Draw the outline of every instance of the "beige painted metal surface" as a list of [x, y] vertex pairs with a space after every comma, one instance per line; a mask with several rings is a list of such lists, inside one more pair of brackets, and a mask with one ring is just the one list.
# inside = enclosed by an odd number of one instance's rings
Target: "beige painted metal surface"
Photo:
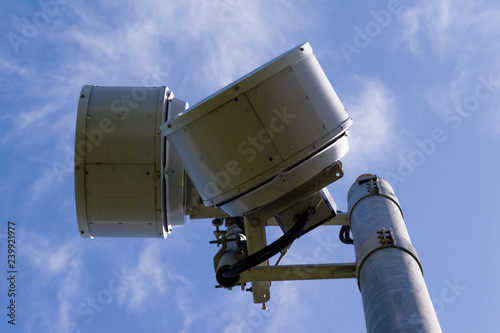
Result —
[[315, 57], [309, 44], [305, 43], [284, 54], [233, 83], [189, 109], [183, 114], [163, 124], [160, 128], [177, 152], [199, 194], [206, 205], [220, 207], [232, 216], [243, 215], [256, 208], [269, 204], [279, 196], [290, 191], [340, 159], [348, 150], [345, 133], [352, 122]]
[[[167, 120], [167, 87], [102, 87], [87, 85], [82, 88], [78, 110], [75, 143], [75, 189], [78, 226], [82, 237], [157, 237], [164, 238], [173, 224], [182, 224], [185, 218], [168, 220], [167, 203], [168, 186], [164, 180], [164, 172], [166, 161], [169, 155], [165, 140], [158, 129], [161, 123]], [[178, 178], [182, 178], [182, 168], [179, 164], [173, 172], [177, 171]], [[182, 217], [182, 200], [180, 213]]]

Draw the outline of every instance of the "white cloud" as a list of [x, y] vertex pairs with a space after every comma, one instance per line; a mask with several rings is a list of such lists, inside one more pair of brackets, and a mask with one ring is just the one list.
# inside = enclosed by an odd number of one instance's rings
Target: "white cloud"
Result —
[[351, 95], [343, 97], [343, 103], [349, 114], [353, 119], [353, 124], [348, 135], [350, 150], [344, 159], [349, 165], [349, 172], [354, 173], [364, 173], [368, 170], [372, 170], [373, 163], [381, 163], [388, 162], [390, 157], [390, 152], [398, 146], [398, 132], [395, 127], [398, 117], [398, 110], [396, 96], [382, 81], [376, 79], [356, 76], [351, 79], [354, 87], [351, 91]]
[[487, 52], [493, 48], [497, 49], [496, 44], [489, 42], [495, 38], [500, 24], [500, 9], [484, 5], [484, 1], [474, 2], [461, 0], [455, 1], [447, 0], [441, 1], [421, 0], [406, 9], [399, 17], [404, 26], [401, 37], [401, 42], [408, 43], [409, 49], [414, 55], [422, 57], [435, 56], [446, 58], [460, 54], [477, 54], [477, 50], [481, 49]]
[[27, 69], [6, 58], [7, 57], [0, 57], [0, 67], [2, 72], [8, 75], [18, 75], [24, 77], [28, 77], [30, 73]]
[[129, 266], [124, 269], [129, 276], [130, 283], [127, 283], [123, 291], [118, 294], [118, 301], [120, 305], [125, 305], [130, 311], [136, 311], [152, 299], [162, 298], [173, 291], [168, 287], [175, 284], [178, 286], [183, 284], [183, 288], [190, 288], [191, 284], [186, 278], [175, 273], [169, 269], [168, 264], [164, 262], [162, 254], [163, 253], [159, 242], [150, 242], [139, 252], [136, 266]]
[[[43, 319], [42, 323], [33, 321], [32, 316], [27, 322], [28, 330], [39, 331], [45, 329], [49, 331], [65, 331], [69, 326], [75, 310], [74, 305], [75, 300], [81, 295], [82, 283], [85, 278], [85, 271], [82, 256], [81, 248], [75, 246], [75, 239], [69, 239], [61, 244], [50, 239], [41, 237], [24, 230], [21, 256], [27, 260], [25, 271], [36, 272], [36, 276], [29, 286], [31, 290], [31, 300], [28, 306], [30, 312], [36, 313]], [[56, 307], [47, 306], [47, 298], [55, 295], [57, 302]]]

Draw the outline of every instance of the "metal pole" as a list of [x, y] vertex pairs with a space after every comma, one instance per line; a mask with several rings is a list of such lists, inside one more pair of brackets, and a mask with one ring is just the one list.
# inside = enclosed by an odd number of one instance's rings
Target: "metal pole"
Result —
[[402, 212], [398, 201], [391, 186], [384, 180], [374, 175], [361, 175], [349, 190], [348, 197], [350, 224], [353, 235], [356, 259], [358, 285], [362, 296], [366, 325], [368, 333], [407, 332], [442, 332], [424, 281], [419, 260], [415, 250], [412, 245], [404, 223]]

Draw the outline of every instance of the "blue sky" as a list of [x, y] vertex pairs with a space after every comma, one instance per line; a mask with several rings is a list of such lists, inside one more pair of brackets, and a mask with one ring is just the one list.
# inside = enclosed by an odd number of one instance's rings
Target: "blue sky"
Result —
[[[500, 65], [498, 35], [500, 28], [500, 5], [495, 1], [314, 1], [250, 1], [236, 0], [194, 1], [43, 1], [3, 2], [0, 17], [1, 44], [0, 55], [0, 199], [1, 228], [0, 330], [11, 332], [300, 332], [322, 330], [341, 332], [365, 332], [361, 298], [355, 280], [273, 283], [267, 312], [252, 303], [251, 293], [216, 289], [212, 260], [217, 248], [209, 243], [213, 228], [209, 220], [193, 221], [175, 230], [165, 239], [80, 239], [75, 214], [72, 153], [79, 91], [84, 84], [111, 85], [166, 85], [179, 97], [192, 105], [241, 76], [304, 41], [308, 42], [354, 122], [350, 130], [350, 152], [342, 159], [345, 177], [328, 187], [340, 210], [347, 209], [347, 190], [360, 173], [376, 173], [391, 182], [402, 205], [409, 234], [422, 262], [425, 280], [444, 332], [497, 332], [500, 293], [497, 239], [500, 229], [495, 208], [500, 197], [496, 184], [500, 142]], [[354, 261], [353, 248], [338, 242], [338, 227], [323, 227], [298, 240], [282, 263]], [[7, 220], [15, 221], [17, 242], [16, 327], [7, 324]], [[329, 256], [317, 256], [322, 248]], [[270, 236], [277, 236], [277, 230], [270, 230]]]

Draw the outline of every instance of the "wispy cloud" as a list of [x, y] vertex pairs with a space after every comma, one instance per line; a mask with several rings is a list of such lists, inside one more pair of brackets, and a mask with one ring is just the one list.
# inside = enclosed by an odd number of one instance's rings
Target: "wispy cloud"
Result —
[[130, 275], [130, 282], [118, 296], [118, 301], [120, 305], [124, 305], [131, 311], [136, 311], [147, 303], [152, 299], [163, 298], [168, 294], [173, 292], [170, 286], [176, 284], [189, 289], [191, 284], [186, 278], [177, 274], [168, 268], [168, 263], [164, 263], [160, 243], [156, 242], [151, 242], [141, 249], [136, 260], [137, 265], [125, 267], [125, 271]]
[[[2, 72], [8, 75], [19, 75], [23, 77], [28, 77], [29, 75], [29, 71], [25, 68], [8, 59], [5, 57], [0, 57], [0, 64], [1, 72]], [[7, 85], [7, 82], [2, 83]], [[6, 79], [4, 76], [4, 80]]]
[[[495, 10], [488, 6], [484, 6], [483, 1], [473, 2], [460, 0], [456, 1], [447, 0], [442, 1], [420, 0], [408, 8], [399, 18], [403, 23], [404, 27], [402, 31], [401, 42], [407, 43], [410, 50], [415, 56], [424, 57], [430, 54], [444, 58], [457, 55], [457, 52], [461, 54], [475, 54], [479, 46], [489, 50], [496, 44], [487, 42], [489, 38], [476, 38], [479, 36], [494, 38], [500, 24], [500, 13], [498, 6]], [[471, 39], [472, 34], [477, 37]]]
[[[37, 276], [32, 279], [29, 287], [32, 299], [29, 303], [29, 312], [38, 313], [39, 317], [43, 318], [43, 322], [35, 322], [33, 317], [26, 321], [26, 328], [30, 331], [65, 331], [69, 327], [74, 310], [74, 302], [80, 294], [85, 276], [85, 270], [82, 258], [82, 249], [74, 245], [75, 239], [67, 240], [61, 244], [48, 238], [42, 238], [25, 230], [23, 230], [23, 243], [21, 255], [27, 259], [26, 270], [37, 272]], [[47, 307], [44, 298], [52, 298], [53, 296], [57, 301], [56, 307]], [[58, 318], [55, 320], [47, 320], [47, 318]]]
[[[252, 295], [247, 293], [243, 294], [237, 290], [231, 291], [234, 295], [226, 300], [225, 315], [227, 321], [222, 332], [226, 333], [239, 332], [251, 333], [264, 332], [302, 332], [307, 330], [303, 322], [298, 322], [296, 318], [307, 318], [311, 313], [311, 309], [307, 309], [299, 300], [304, 296], [305, 289], [301, 289], [300, 282], [296, 281], [288, 282], [277, 282], [273, 284], [271, 295], [271, 300], [267, 303], [268, 310], [262, 310], [262, 304], [255, 304], [251, 303]], [[308, 289], [307, 294], [312, 295], [317, 295], [317, 290]]]
[[344, 159], [349, 165], [349, 171], [355, 173], [366, 172], [372, 169], [374, 163], [381, 163], [388, 162], [390, 157], [390, 152], [396, 148], [398, 144], [398, 132], [395, 126], [398, 118], [398, 108], [396, 96], [381, 80], [371, 78], [355, 76], [350, 79], [352, 84], [351, 95], [345, 97], [343, 102], [354, 122], [348, 137], [349, 138], [350, 152]]

